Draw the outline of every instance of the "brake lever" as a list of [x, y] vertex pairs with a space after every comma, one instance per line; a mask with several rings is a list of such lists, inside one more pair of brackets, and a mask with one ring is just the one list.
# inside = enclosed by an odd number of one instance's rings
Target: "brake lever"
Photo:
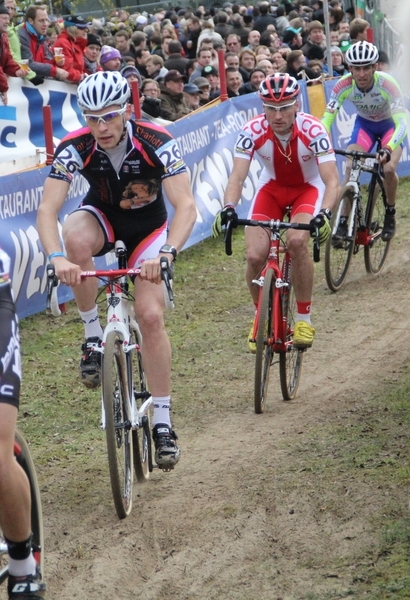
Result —
[[172, 268], [170, 267], [168, 259], [163, 255], [160, 260], [161, 273], [161, 277], [165, 284], [167, 290], [169, 301], [173, 304], [174, 298], [172, 287]]

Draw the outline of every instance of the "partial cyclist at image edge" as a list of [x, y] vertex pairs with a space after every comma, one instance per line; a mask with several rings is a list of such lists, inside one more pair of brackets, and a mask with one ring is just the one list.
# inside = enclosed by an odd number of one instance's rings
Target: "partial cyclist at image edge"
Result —
[[[276, 73], [266, 77], [259, 87], [259, 95], [263, 104], [264, 112], [246, 123], [238, 136], [234, 151], [234, 162], [225, 193], [223, 209], [216, 215], [212, 228], [213, 237], [219, 235], [227, 221], [227, 215], [239, 203], [253, 157], [256, 153], [263, 167], [248, 218], [258, 220], [282, 220], [290, 207], [290, 220], [295, 223], [320, 224], [320, 243], [324, 243], [330, 235], [330, 225], [331, 211], [339, 195], [340, 185], [334, 152], [326, 129], [318, 119], [311, 115], [299, 112], [299, 98], [300, 89], [296, 79], [285, 73]], [[297, 304], [293, 344], [297, 348], [303, 349], [312, 346], [315, 333], [311, 320], [311, 312], [314, 268], [308, 245], [310, 232], [292, 229], [286, 232], [286, 243], [292, 262], [291, 277]], [[253, 283], [265, 264], [269, 249], [269, 238], [261, 227], [248, 227], [245, 231], [246, 255], [247, 260], [246, 281], [256, 309], [258, 301], [258, 287]], [[252, 338], [253, 322], [248, 346], [251, 352], [255, 352], [255, 342]]]
[[21, 364], [18, 323], [9, 275], [10, 269], [10, 258], [0, 247], [0, 527], [8, 548], [9, 557], [8, 598], [16, 600], [42, 600], [46, 587], [42, 580], [41, 572], [32, 552], [32, 539], [30, 517], [31, 512], [30, 487], [26, 474], [14, 458], [14, 439], [20, 395], [21, 373]]
[[[351, 72], [341, 77], [333, 87], [322, 121], [329, 133], [339, 110], [346, 99], [352, 102], [355, 108], [356, 116], [353, 131], [346, 150], [370, 152], [376, 143], [377, 139], [381, 139], [381, 148], [378, 153], [378, 159], [384, 170], [384, 182], [387, 198], [387, 204], [381, 238], [386, 242], [394, 237], [396, 230], [396, 197], [398, 181], [397, 168], [402, 152], [402, 146], [407, 134], [407, 120], [404, 102], [400, 88], [397, 82], [389, 73], [376, 71], [379, 58], [379, 53], [377, 47], [365, 40], [354, 44], [346, 51], [345, 58]], [[341, 239], [347, 235], [347, 215], [343, 215], [336, 236]], [[346, 162], [346, 170], [344, 185], [348, 182], [351, 170], [351, 159]]]
[[[132, 107], [128, 102], [130, 90], [127, 80], [118, 72], [98, 72], [81, 81], [77, 91], [77, 101], [87, 125], [66, 136], [57, 147], [50, 173], [45, 182], [43, 198], [38, 211], [38, 228], [42, 244], [62, 283], [72, 286], [79, 313], [84, 325], [86, 340], [82, 347], [80, 374], [84, 384], [92, 388], [100, 385], [101, 355], [94, 347], [101, 343], [102, 330], [96, 303], [98, 284], [95, 278], [81, 281], [81, 272], [94, 270], [93, 257], [103, 255], [112, 250], [116, 240], [123, 240], [127, 249], [129, 267], [141, 268], [140, 274], [135, 280], [135, 315], [141, 331], [143, 364], [154, 403], [153, 430], [157, 464], [162, 468], [173, 468], [180, 455], [170, 417], [171, 348], [164, 322], [165, 303], [161, 275], [160, 259], [165, 255], [171, 264], [189, 237], [196, 218], [196, 208], [190, 185], [189, 176], [177, 142], [166, 129], [150, 122], [131, 119]], [[62, 231], [65, 253], [61, 249], [58, 225], [58, 217], [76, 171], [82, 174], [91, 186], [80, 205], [64, 222]], [[172, 222], [168, 223], [163, 188], [174, 211]]]

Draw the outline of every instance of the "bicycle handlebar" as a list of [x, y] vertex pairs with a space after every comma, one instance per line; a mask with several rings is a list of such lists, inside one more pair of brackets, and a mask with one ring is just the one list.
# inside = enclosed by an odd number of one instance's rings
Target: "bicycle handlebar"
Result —
[[257, 226], [264, 227], [276, 232], [287, 229], [295, 229], [308, 231], [315, 233], [315, 240], [313, 250], [313, 254], [314, 262], [320, 262], [320, 239], [319, 226], [299, 223], [283, 222], [279, 220], [261, 221], [263, 220], [244, 219], [234, 218], [238, 216], [233, 209], [232, 211], [227, 212], [227, 222], [224, 239], [225, 247], [225, 251], [227, 255], [232, 255], [232, 237], [233, 229], [239, 225], [246, 226]]
[[[47, 267], [47, 287], [46, 310], [55, 316], [60, 316], [61, 314], [59, 307], [57, 295], [57, 288], [60, 282], [56, 274], [54, 265], [50, 264]], [[125, 276], [136, 276], [140, 274], [141, 268], [127, 268], [125, 269], [95, 270], [91, 271], [85, 271], [81, 272], [81, 278], [84, 279], [92, 277], [114, 279]], [[167, 258], [163, 256], [160, 260], [161, 272], [161, 278], [165, 284], [170, 302], [174, 301], [172, 286], [172, 271]]]
[[[334, 152], [339, 155], [352, 158], [352, 159], [357, 161], [360, 159], [372, 159], [377, 160], [377, 153], [371, 153], [353, 150], [349, 151], [347, 150], [335, 149]], [[380, 177], [384, 178], [384, 170], [382, 164], [378, 164], [378, 169]], [[362, 167], [365, 170], [370, 171], [375, 168], [369, 169], [370, 168], [365, 169]]]

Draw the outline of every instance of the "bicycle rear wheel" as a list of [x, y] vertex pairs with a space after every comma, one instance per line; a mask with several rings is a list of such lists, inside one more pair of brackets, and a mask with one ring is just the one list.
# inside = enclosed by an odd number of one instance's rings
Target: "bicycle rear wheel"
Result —
[[344, 208], [351, 207], [353, 195], [352, 189], [346, 186], [342, 190], [340, 199], [335, 208], [331, 220], [331, 226], [332, 234], [326, 244], [325, 251], [325, 274], [328, 287], [331, 291], [336, 292], [340, 290], [346, 278], [350, 264], [354, 249], [357, 227], [357, 219], [356, 215], [349, 217], [349, 222], [352, 217], [354, 220], [352, 234], [350, 238], [336, 240], [334, 236], [339, 225], [340, 217]]
[[390, 240], [385, 242], [381, 237], [385, 213], [385, 208], [387, 203], [385, 190], [381, 182], [377, 182], [374, 175], [369, 185], [368, 198], [368, 203], [371, 203], [366, 223], [369, 233], [372, 237], [371, 243], [364, 247], [364, 255], [366, 271], [371, 274], [377, 274], [382, 270], [390, 247]]
[[[132, 431], [133, 443], [133, 456], [135, 473], [138, 481], [143, 482], [148, 479], [152, 470], [152, 447], [149, 418], [148, 412], [142, 419], [141, 427]], [[138, 348], [132, 352], [133, 392], [138, 410], [144, 401], [150, 396], [147, 390], [145, 374], [143, 368], [140, 348], [141, 344], [138, 333], [134, 330], [133, 334], [134, 342]]]
[[[29, 481], [31, 497], [31, 518], [32, 540], [32, 550], [36, 561], [40, 568], [42, 577], [44, 577], [44, 540], [43, 517], [40, 490], [33, 460], [27, 443], [22, 433], [17, 428], [15, 432], [14, 454], [17, 461], [26, 474]], [[0, 573], [0, 584], [8, 577], [8, 568], [5, 557], [2, 559]], [[0, 540], [2, 547], [4, 539], [0, 530]]]
[[274, 273], [273, 269], [268, 269], [265, 274], [261, 302], [258, 308], [259, 314], [259, 321], [256, 339], [255, 374], [254, 385], [254, 407], [255, 413], [259, 414], [263, 413], [268, 388], [269, 376], [274, 354], [271, 344], [269, 342], [273, 337], [272, 325], [273, 321], [273, 295], [275, 290], [274, 285]]
[[105, 416], [107, 450], [112, 491], [115, 507], [119, 518], [123, 519], [130, 513], [132, 506], [133, 458], [130, 416], [130, 407], [127, 382], [126, 359], [123, 349], [123, 340], [117, 332], [110, 332], [107, 337], [103, 358], [103, 368], [102, 391]]
[[286, 323], [286, 335], [285, 340], [287, 348], [286, 352], [280, 352], [279, 358], [280, 378], [281, 388], [283, 399], [287, 401], [295, 398], [298, 388], [301, 376], [304, 351], [293, 347], [292, 340], [294, 331], [296, 308], [296, 300], [293, 288], [291, 282], [290, 273], [291, 267], [290, 258], [286, 255], [282, 271], [284, 280], [289, 284], [281, 288], [282, 316], [284, 323]]

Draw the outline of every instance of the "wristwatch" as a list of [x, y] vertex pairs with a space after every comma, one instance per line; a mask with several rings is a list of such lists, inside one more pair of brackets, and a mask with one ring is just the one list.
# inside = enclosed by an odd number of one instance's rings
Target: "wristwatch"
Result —
[[176, 248], [168, 244], [166, 244], [162, 246], [159, 251], [161, 253], [167, 253], [172, 254], [174, 260], [175, 260], [177, 256], [177, 252]]

